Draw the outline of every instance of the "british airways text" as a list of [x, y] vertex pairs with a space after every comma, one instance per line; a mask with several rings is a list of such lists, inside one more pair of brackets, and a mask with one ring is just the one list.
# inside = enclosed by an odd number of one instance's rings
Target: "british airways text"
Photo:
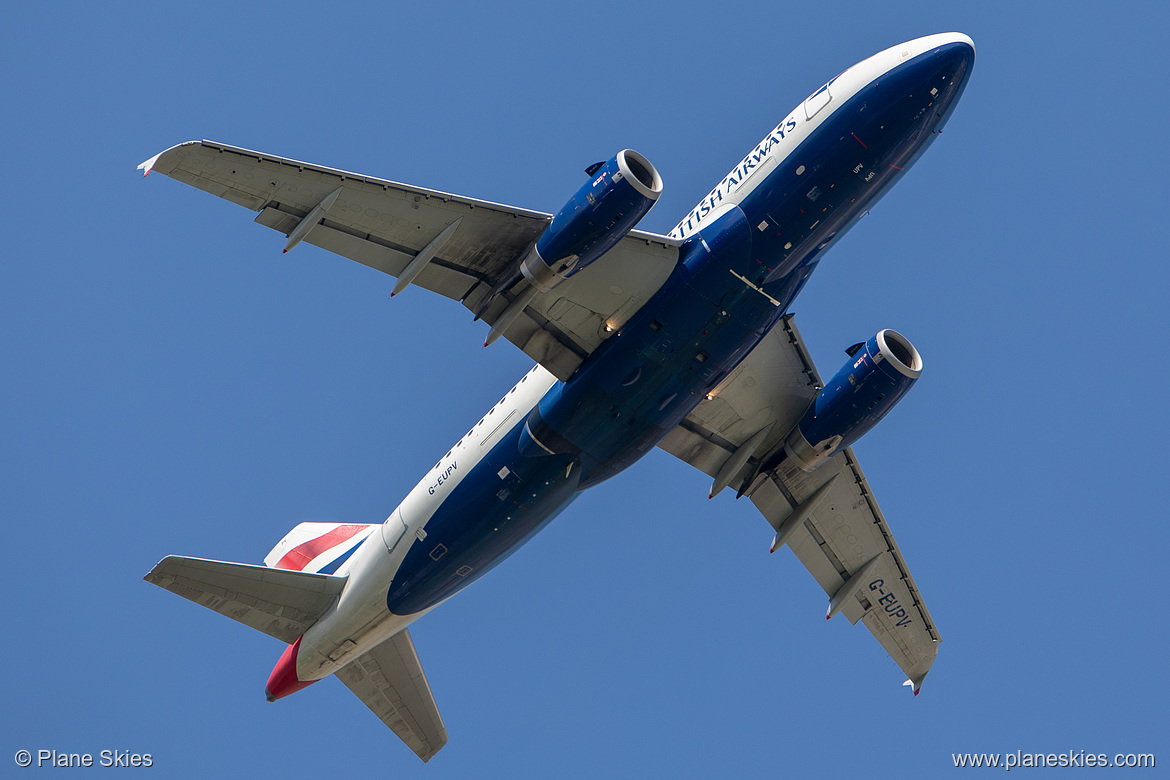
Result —
[[751, 151], [732, 172], [728, 174], [706, 198], [671, 231], [670, 237], [680, 239], [686, 234], [691, 232], [713, 211], [721, 204], [725, 195], [731, 195], [750, 177], [756, 167], [761, 164], [769, 157], [771, 150], [796, 128], [797, 122], [795, 115], [791, 115], [782, 122]]

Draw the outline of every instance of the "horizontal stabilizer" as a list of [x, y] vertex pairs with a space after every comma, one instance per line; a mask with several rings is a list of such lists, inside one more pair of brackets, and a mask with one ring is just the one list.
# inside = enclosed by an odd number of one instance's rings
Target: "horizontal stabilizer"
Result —
[[287, 643], [292, 643], [333, 606], [346, 581], [346, 577], [273, 569], [269, 567], [168, 555], [145, 576], [145, 580]]
[[448, 736], [408, 631], [403, 630], [341, 669], [337, 675], [371, 710], [426, 763], [448, 742]]

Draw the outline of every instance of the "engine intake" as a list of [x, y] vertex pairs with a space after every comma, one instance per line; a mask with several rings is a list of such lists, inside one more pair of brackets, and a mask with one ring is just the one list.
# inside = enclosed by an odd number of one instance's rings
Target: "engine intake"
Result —
[[803, 471], [810, 472], [860, 438], [888, 413], [917, 380], [921, 373], [923, 362], [919, 353], [905, 337], [893, 330], [885, 329], [850, 351], [851, 358], [824, 387], [799, 422], [786, 437], [784, 451]]
[[592, 178], [561, 209], [522, 261], [521, 272], [540, 292], [547, 292], [562, 281], [583, 269], [610, 249], [643, 218], [663, 192], [662, 179], [652, 164], [637, 152], [626, 148], [606, 162], [588, 169]]

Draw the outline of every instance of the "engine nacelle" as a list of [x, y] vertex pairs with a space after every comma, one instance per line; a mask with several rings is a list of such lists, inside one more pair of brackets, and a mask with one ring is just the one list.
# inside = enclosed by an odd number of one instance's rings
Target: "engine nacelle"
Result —
[[920, 376], [923, 364], [920, 354], [906, 338], [893, 330], [884, 329], [849, 353], [851, 358], [824, 387], [800, 421], [786, 437], [784, 448], [786, 455], [806, 472], [813, 470], [860, 438], [888, 413]]
[[555, 216], [521, 264], [521, 272], [540, 292], [547, 292], [565, 279], [583, 269], [610, 249], [644, 217], [662, 193], [662, 178], [647, 159], [633, 150], [625, 149], [603, 164], [589, 169], [592, 179], [578, 191]]

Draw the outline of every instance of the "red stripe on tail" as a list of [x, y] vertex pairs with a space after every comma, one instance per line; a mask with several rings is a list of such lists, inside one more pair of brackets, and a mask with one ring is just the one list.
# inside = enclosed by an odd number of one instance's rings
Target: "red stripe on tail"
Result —
[[320, 536], [302, 543], [285, 554], [277, 563], [275, 567], [288, 570], [301, 571], [317, 556], [351, 538], [370, 527], [368, 524], [344, 524]]

